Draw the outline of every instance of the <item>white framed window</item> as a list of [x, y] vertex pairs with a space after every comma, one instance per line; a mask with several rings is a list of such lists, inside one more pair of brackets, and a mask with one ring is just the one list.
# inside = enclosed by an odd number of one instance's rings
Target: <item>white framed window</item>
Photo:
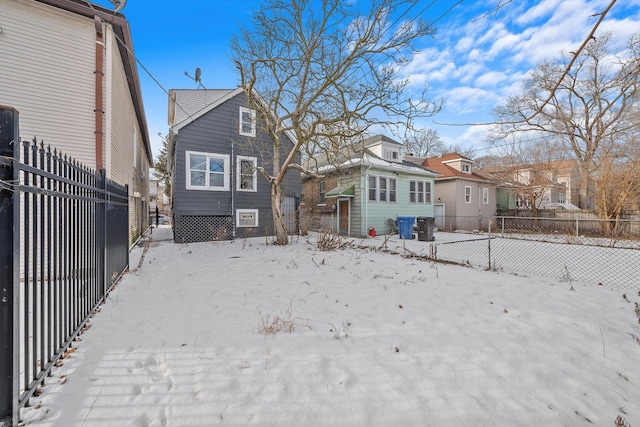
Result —
[[322, 180], [318, 182], [318, 205], [324, 205], [326, 202], [326, 184], [324, 180]]
[[258, 221], [258, 209], [236, 209], [236, 227], [240, 228], [243, 227], [257, 227], [259, 222]]
[[463, 163], [462, 166], [462, 172], [469, 173], [470, 173], [470, 165], [466, 163]]
[[378, 187], [379, 185], [378, 201], [387, 201], [388, 199], [388, 193], [387, 182], [386, 178], [382, 177], [378, 177]]
[[187, 151], [186, 154], [186, 188], [192, 190], [219, 191], [229, 191], [229, 174], [230, 169], [229, 164], [230, 160], [228, 155]]
[[377, 201], [377, 176], [369, 176], [368, 181], [368, 200], [371, 201]]
[[564, 193], [559, 193], [558, 196], [558, 202], [561, 203], [566, 203], [566, 194]]
[[383, 158], [387, 160], [398, 160], [399, 156], [399, 152], [398, 151], [385, 148], [384, 150], [383, 148]]
[[431, 182], [418, 180], [409, 180], [409, 202], [411, 203], [424, 204], [431, 203]]
[[486, 205], [489, 204], [489, 188], [483, 188], [482, 199], [482, 203]]
[[236, 159], [236, 188], [238, 191], [257, 192], [257, 157], [237, 156]]
[[239, 134], [244, 136], [248, 136], [255, 137], [256, 133], [256, 111], [245, 107], [240, 107], [239, 114]]
[[388, 201], [391, 202], [396, 202], [396, 179], [394, 178], [387, 178], [388, 182]]
[[469, 186], [465, 186], [464, 191], [465, 202], [466, 204], [470, 204], [471, 202], [471, 187]]
[[390, 177], [371, 175], [368, 179], [368, 201], [389, 202], [396, 202], [397, 194], [397, 183], [396, 178]]

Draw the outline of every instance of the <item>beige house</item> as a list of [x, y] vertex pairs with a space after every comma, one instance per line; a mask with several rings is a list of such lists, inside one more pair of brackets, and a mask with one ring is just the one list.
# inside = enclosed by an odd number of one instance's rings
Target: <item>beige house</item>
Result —
[[434, 206], [436, 227], [443, 229], [463, 229], [470, 230], [486, 228], [492, 216], [496, 215], [496, 184], [489, 179], [473, 171], [474, 161], [457, 153], [451, 153], [438, 157], [422, 158], [406, 156], [406, 159], [419, 164], [439, 174], [435, 181], [435, 201]]
[[0, 0], [0, 104], [12, 107], [19, 111], [20, 139], [37, 139], [91, 168], [104, 169], [108, 178], [129, 186], [129, 235], [132, 243], [148, 225], [149, 198], [148, 191], [149, 167], [153, 162], [129, 25], [122, 14], [79, 0]]

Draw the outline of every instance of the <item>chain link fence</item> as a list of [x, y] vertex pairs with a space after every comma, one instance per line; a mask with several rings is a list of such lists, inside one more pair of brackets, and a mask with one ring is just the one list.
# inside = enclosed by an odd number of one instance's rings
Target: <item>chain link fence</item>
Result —
[[423, 258], [521, 275], [532, 274], [571, 282], [578, 281], [640, 292], [640, 221], [624, 220], [620, 221], [501, 217], [484, 218], [478, 217], [436, 217], [433, 233], [434, 241], [420, 241], [414, 232], [414, 239], [402, 239], [398, 234], [378, 237], [384, 239], [383, 247], [388, 250]]

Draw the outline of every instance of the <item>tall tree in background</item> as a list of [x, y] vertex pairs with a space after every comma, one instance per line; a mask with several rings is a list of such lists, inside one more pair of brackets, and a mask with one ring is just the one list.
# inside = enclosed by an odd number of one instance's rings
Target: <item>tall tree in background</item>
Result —
[[163, 138], [163, 143], [162, 148], [156, 158], [154, 165], [154, 173], [158, 179], [162, 180], [164, 185], [164, 193], [169, 196], [171, 195], [171, 185], [167, 162], [168, 145], [168, 141]]
[[[288, 238], [281, 211], [281, 184], [286, 173], [292, 169], [308, 173], [304, 166], [293, 163], [297, 152], [310, 157], [321, 154], [328, 158], [373, 126], [400, 131], [413, 128], [413, 119], [431, 116], [440, 110], [441, 103], [427, 99], [424, 91], [413, 98], [407, 91], [408, 80], [401, 78], [400, 71], [415, 52], [417, 40], [435, 33], [430, 25], [418, 18], [410, 19], [409, 11], [420, 0], [373, 0], [366, 2], [368, 10], [357, 10], [361, 3], [347, 0], [267, 0], [231, 44], [232, 57], [239, 72], [241, 86], [245, 89], [249, 102], [266, 124], [262, 131], [267, 132], [273, 141], [273, 170], [259, 170], [271, 184], [271, 200], [277, 244], [288, 244]], [[292, 132], [296, 139], [293, 148], [284, 148], [281, 138], [285, 132]]]
[[600, 217], [613, 221], [606, 223], [607, 230], [617, 232], [621, 225], [620, 221], [621, 215], [628, 211], [638, 209], [640, 192], [640, 141], [636, 135], [628, 139], [615, 141], [609, 140], [603, 141], [600, 155], [593, 160], [597, 171], [593, 179], [595, 202]]
[[407, 154], [411, 154], [417, 157], [421, 157], [425, 158], [446, 153], [445, 152], [445, 146], [437, 131], [433, 129], [427, 129], [425, 128], [409, 133], [406, 138], [404, 146], [404, 150]]
[[[595, 160], [601, 154], [603, 141], [620, 141], [639, 131], [640, 124], [634, 117], [638, 108], [638, 79], [640, 71], [640, 39], [637, 35], [632, 37], [624, 51], [612, 52], [610, 33], [590, 40], [567, 74], [562, 76], [571, 58], [563, 53], [560, 60], [541, 63], [531, 74], [520, 93], [509, 98], [505, 105], [496, 109], [497, 118], [502, 124], [495, 129], [493, 139], [501, 139], [515, 132], [531, 132], [540, 134], [547, 139], [554, 139], [562, 143], [571, 156], [576, 158], [580, 173], [579, 207], [584, 209], [591, 207], [589, 202], [592, 198], [590, 183], [597, 172]], [[554, 90], [559, 80], [559, 86]]]
[[559, 184], [557, 178], [559, 171], [559, 161], [563, 159], [564, 150], [560, 149], [553, 143], [545, 140], [533, 141], [524, 141], [516, 139], [509, 144], [504, 144], [493, 147], [494, 163], [487, 168], [491, 177], [505, 186], [523, 206], [530, 210], [533, 217], [537, 217], [542, 204], [546, 197], [550, 203], [552, 192], [566, 191], [563, 185]]

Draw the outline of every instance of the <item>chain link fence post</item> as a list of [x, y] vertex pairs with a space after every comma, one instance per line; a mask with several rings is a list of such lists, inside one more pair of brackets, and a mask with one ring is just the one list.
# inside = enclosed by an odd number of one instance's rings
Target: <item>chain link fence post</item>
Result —
[[490, 271], [491, 269], [491, 236], [492, 224], [492, 220], [489, 220], [488, 227], [488, 260], [489, 262], [488, 267]]

